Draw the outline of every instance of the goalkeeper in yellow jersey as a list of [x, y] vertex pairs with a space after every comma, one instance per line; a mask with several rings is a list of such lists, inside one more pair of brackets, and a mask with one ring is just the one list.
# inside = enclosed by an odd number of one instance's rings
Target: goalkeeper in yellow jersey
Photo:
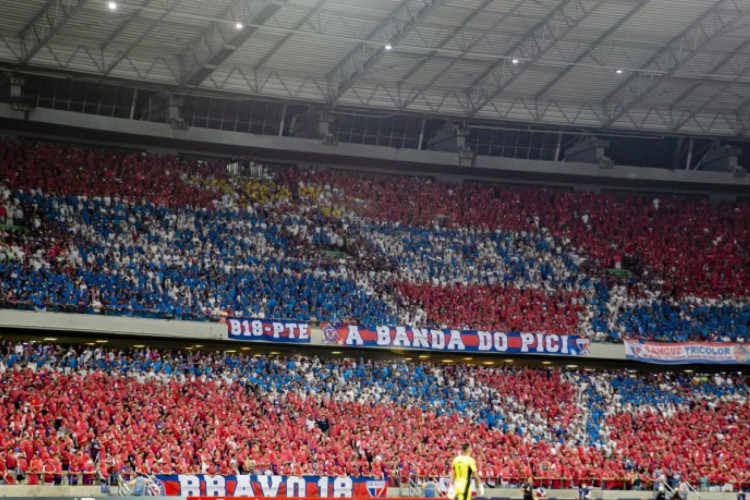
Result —
[[473, 478], [476, 482], [478, 495], [482, 496], [484, 493], [484, 489], [479, 477], [478, 470], [475, 460], [471, 457], [472, 449], [469, 443], [462, 444], [462, 453], [453, 460], [450, 475], [450, 487], [448, 495], [451, 499], [456, 498], [456, 500], [471, 500], [471, 482]]

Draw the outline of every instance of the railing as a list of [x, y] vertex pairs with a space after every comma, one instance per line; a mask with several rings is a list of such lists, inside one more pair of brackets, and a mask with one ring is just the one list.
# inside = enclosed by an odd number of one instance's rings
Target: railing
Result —
[[693, 485], [688, 482], [687, 484], [688, 492], [688, 500], [700, 500], [701, 495], [699, 491]]
[[[533, 481], [535, 487], [541, 486], [554, 489], [564, 489], [575, 488], [584, 484], [594, 488], [617, 489], [637, 489], [648, 490], [652, 488], [656, 480], [642, 478], [638, 484], [631, 477], [615, 477], [603, 478], [581, 477], [541, 476], [534, 476]], [[484, 481], [500, 487], [514, 488], [520, 487], [527, 482], [528, 477], [516, 476], [502, 477], [497, 476], [493, 477], [483, 477]], [[412, 474], [408, 477], [419, 485], [431, 481], [439, 482], [440, 478], [446, 476], [434, 475], [421, 476]], [[399, 478], [399, 483], [403, 482]]]
[[[83, 485], [98, 485], [105, 481], [112, 486], [117, 486], [124, 475], [126, 479], [141, 476], [153, 478], [158, 474], [147, 471], [114, 472], [104, 477], [99, 470], [78, 472], [28, 471], [22, 472], [20, 481], [15, 471], [9, 470], [0, 479], [8, 484]], [[552, 476], [538, 476], [533, 478], [534, 487], [544, 486], [549, 489], [567, 489], [576, 488], [584, 484], [590, 487], [611, 490], [654, 490], [663, 485], [669, 499], [675, 493], [676, 489], [657, 478], [642, 478], [640, 484], [636, 484], [631, 477], [619, 477], [599, 478], [583, 477], [579, 478]], [[446, 476], [438, 475], [397, 474], [393, 475], [377, 476], [366, 474], [361, 474], [352, 477], [385, 479], [389, 487], [398, 487], [403, 497], [423, 496], [423, 485], [431, 482], [439, 486]], [[507, 488], [520, 488], [529, 478], [519, 477], [483, 477], [483, 481], [490, 487]], [[261, 464], [255, 464], [252, 470], [239, 473], [261, 475], [269, 471], [277, 475], [288, 475], [274, 472], [275, 468]], [[702, 489], [687, 481], [689, 500], [700, 500]], [[735, 491], [750, 490], [750, 481], [732, 482]], [[317, 472], [305, 471], [301, 475], [308, 475], [336, 477]], [[724, 487], [725, 483], [707, 485], [714, 487]], [[200, 471], [189, 474], [200, 474]]]
[[[637, 490], [648, 491], [658, 489], [659, 485], [663, 484], [668, 494], [667, 499], [676, 491], [672, 486], [656, 477], [640, 476], [640, 478], [616, 476], [595, 478], [589, 477], [534, 476], [533, 481], [534, 487], [544, 486], [549, 489], [565, 489], [576, 488], [584, 484], [593, 488], [598, 488], [610, 490]], [[487, 477], [483, 476], [483, 480], [499, 488], [519, 488], [528, 481], [528, 477], [515, 476], [503, 477]], [[430, 481], [439, 482], [442, 475], [426, 475], [422, 476], [413, 474], [402, 481], [401, 476], [397, 475], [397, 484], [406, 483], [408, 479], [417, 484], [423, 484]], [[689, 500], [699, 500], [701, 490], [695, 487], [698, 483], [694, 480], [694, 484], [687, 482], [690, 491], [694, 496]], [[733, 482], [734, 490], [744, 490], [750, 488], [750, 481]], [[708, 484], [713, 487], [723, 487], [726, 483]]]
[[[89, 314], [94, 314], [121, 317], [132, 317], [148, 319], [158, 319], [192, 321], [201, 321], [218, 322], [226, 317], [220, 315], [214, 315], [188, 311], [177, 314], [167, 313], [163, 311], [147, 309], [135, 309], [124, 306], [120, 307], [112, 306], [94, 306], [90, 304], [61, 304], [44, 302], [43, 311], [54, 312]], [[31, 301], [2, 298], [0, 302], [0, 308], [33, 311], [38, 310], [37, 304]]]
[[[128, 317], [148, 319], [160, 319], [205, 322], [215, 322], [224, 323], [228, 318], [247, 319], [259, 319], [255, 316], [241, 316], [231, 315], [225, 310], [217, 314], [192, 311], [184, 311], [178, 314], [143, 308], [134, 309], [128, 306], [98, 305], [94, 306], [90, 303], [80, 304], [44, 302], [43, 310], [49, 312], [56, 312], [101, 315], [119, 317]], [[30, 311], [35, 311], [39, 309], [35, 302], [28, 300], [22, 300], [6, 297], [0, 297], [0, 309], [6, 309]], [[264, 318], [265, 321], [300, 321], [299, 319], [274, 317], [275, 318]], [[313, 326], [319, 326], [322, 321], [315, 319], [304, 321]]]
[[137, 481], [135, 478], [132, 480], [125, 480], [122, 476], [118, 476], [116, 480], [116, 491], [112, 492], [120, 496], [131, 496], [134, 494], [138, 496], [166, 496], [166, 491], [163, 484], [153, 475], [140, 476], [142, 482], [141, 486], [142, 490], [138, 491]]
[[0, 480], [3, 480], [7, 484], [42, 485], [85, 485], [96, 485], [102, 478], [100, 471], [92, 471], [72, 472], [64, 471], [60, 472], [48, 471], [35, 472], [27, 471], [20, 473], [11, 470], [6, 472], [5, 476], [0, 476]]
[[423, 497], [423, 490], [421, 484], [419, 482], [417, 477], [407, 476], [405, 479], [400, 477], [398, 483], [399, 493], [399, 497]]
[[661, 481], [659, 484], [659, 488], [663, 487], [666, 491], [667, 494], [667, 498], [673, 498], [676, 490], [673, 488], [666, 482]]

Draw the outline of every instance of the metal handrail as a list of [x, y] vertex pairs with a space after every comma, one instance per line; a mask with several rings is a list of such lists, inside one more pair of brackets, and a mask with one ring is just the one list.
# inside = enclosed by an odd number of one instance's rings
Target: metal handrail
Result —
[[696, 496], [695, 497], [696, 500], [700, 500], [701, 495], [698, 489], [695, 488], [690, 482], [686, 481], [686, 483], [688, 487], [688, 494], [692, 493]]
[[406, 487], [404, 484], [403, 477], [400, 478], [399, 485], [399, 495], [403, 497], [422, 497], [422, 487], [417, 481], [417, 477], [406, 476]]

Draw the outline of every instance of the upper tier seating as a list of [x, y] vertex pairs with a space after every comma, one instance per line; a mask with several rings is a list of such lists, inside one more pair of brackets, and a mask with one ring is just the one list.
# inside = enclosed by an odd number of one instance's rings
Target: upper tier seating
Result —
[[[355, 322], [370, 326], [399, 324], [508, 331], [579, 334], [596, 340], [617, 341], [625, 337], [665, 341], [703, 340], [747, 341], [750, 322], [750, 230], [750, 207], [745, 203], [710, 204], [704, 199], [623, 197], [537, 188], [512, 188], [468, 183], [458, 186], [426, 179], [279, 168], [263, 179], [230, 177], [220, 162], [187, 160], [136, 153], [4, 141], [0, 143], [0, 296], [3, 307], [191, 319], [215, 319], [225, 316], [289, 318], [314, 321]], [[607, 270], [620, 267], [628, 276], [616, 276]]]

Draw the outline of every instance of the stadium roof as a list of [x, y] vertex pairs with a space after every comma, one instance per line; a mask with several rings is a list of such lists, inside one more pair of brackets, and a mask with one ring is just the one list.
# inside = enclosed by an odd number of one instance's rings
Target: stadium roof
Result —
[[750, 136], [750, 0], [115, 0], [4, 0], [0, 12], [0, 62], [5, 70], [69, 72], [163, 85], [323, 103], [333, 106], [360, 106], [439, 115], [586, 127], [729, 136]]

